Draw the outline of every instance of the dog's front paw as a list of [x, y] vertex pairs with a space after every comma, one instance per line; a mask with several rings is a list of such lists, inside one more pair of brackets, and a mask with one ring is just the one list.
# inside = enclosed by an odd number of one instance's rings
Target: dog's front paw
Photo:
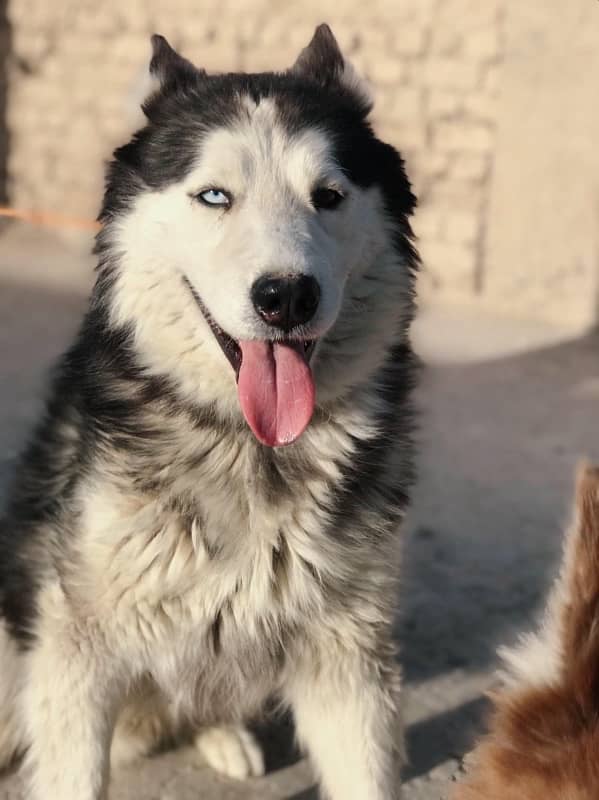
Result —
[[204, 728], [196, 735], [195, 746], [201, 757], [202, 761], [220, 773], [228, 777], [241, 780], [251, 777], [261, 777], [264, 773], [264, 761], [262, 751], [254, 736], [241, 725], [228, 725]]

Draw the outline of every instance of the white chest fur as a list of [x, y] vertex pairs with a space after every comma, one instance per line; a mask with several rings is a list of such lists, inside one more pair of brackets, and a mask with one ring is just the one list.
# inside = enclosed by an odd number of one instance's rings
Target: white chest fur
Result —
[[[327, 612], [327, 589], [349, 567], [340, 535], [331, 535], [328, 509], [344, 460], [352, 458], [352, 434], [373, 435], [365, 412], [348, 414], [345, 425], [326, 425], [303, 434], [312, 463], [303, 463], [274, 479], [266, 462], [258, 466], [250, 448], [237, 440], [211, 447], [209, 455], [190, 468], [197, 443], [181, 440], [164, 459], [168, 492], [134, 492], [126, 481], [114, 478], [114, 472], [99, 468], [93, 478], [80, 486], [77, 502], [81, 535], [73, 538], [73, 582], [71, 589], [79, 612], [100, 622], [106, 641], [140, 671], [151, 671], [159, 682], [187, 695], [194, 692], [206, 670], [213, 681], [227, 685], [226, 672], [243, 672], [245, 680], [230, 681], [231, 686], [247, 685], [255, 675], [273, 677], [292, 640], [316, 618]], [[204, 706], [195, 696], [194, 707]]]

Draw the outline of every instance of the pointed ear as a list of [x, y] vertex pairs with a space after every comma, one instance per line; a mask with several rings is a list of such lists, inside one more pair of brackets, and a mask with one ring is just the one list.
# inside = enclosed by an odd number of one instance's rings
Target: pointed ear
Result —
[[343, 70], [344, 59], [337, 42], [328, 24], [321, 24], [316, 29], [311, 41], [301, 52], [292, 68], [292, 72], [322, 82], [328, 79], [336, 79], [338, 75]]
[[205, 74], [203, 70], [199, 70], [189, 61], [181, 56], [171, 47], [166, 38], [155, 33], [151, 38], [152, 54], [149, 69], [150, 75], [158, 84], [158, 88], [175, 87], [195, 80], [200, 74]]
[[575, 519], [567, 538], [563, 572], [564, 590], [562, 614], [564, 641], [563, 646], [565, 651], [571, 653], [572, 657], [578, 657], [585, 638], [592, 636], [596, 650], [599, 656], [599, 641], [597, 624], [599, 620], [599, 610], [597, 606], [599, 599], [599, 468], [585, 463], [579, 466], [576, 486]]
[[362, 107], [365, 114], [372, 110], [373, 100], [370, 88], [367, 84], [356, 72], [351, 64], [346, 61], [329, 26], [323, 23], [317, 27], [310, 43], [302, 50], [290, 71], [294, 74], [301, 76], [327, 87], [338, 86], [353, 94]]

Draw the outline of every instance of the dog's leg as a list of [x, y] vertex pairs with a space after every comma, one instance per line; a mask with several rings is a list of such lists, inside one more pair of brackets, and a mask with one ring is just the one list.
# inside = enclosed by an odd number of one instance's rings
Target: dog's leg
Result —
[[54, 586], [51, 602], [47, 596], [40, 605], [41, 616], [35, 644], [28, 655], [28, 667], [23, 695], [23, 713], [30, 743], [24, 766], [29, 790], [26, 797], [30, 800], [105, 800], [107, 785], [110, 741], [116, 708], [116, 676], [108, 671], [108, 659], [101, 659], [99, 637], [94, 637], [87, 626], [69, 622], [60, 590]]
[[294, 712], [299, 739], [307, 749], [320, 776], [325, 797], [335, 800], [397, 800], [400, 796], [400, 770], [403, 760], [403, 733], [397, 705], [399, 689], [399, 672], [391, 656], [384, 658], [332, 642], [324, 643], [316, 649], [304, 653], [290, 682], [288, 695]]
[[[126, 765], [164, 745], [176, 744], [193, 733], [189, 723], [177, 716], [160, 690], [149, 681], [143, 681], [127, 698], [117, 721], [112, 741], [110, 761], [112, 767]], [[223, 775], [240, 780], [250, 777], [261, 777], [264, 773], [264, 761], [261, 748], [252, 733], [239, 723], [216, 726], [206, 726], [193, 734], [193, 741], [200, 763], [209, 766]]]
[[112, 740], [110, 756], [111, 767], [125, 766], [144, 756], [149, 755], [154, 751], [164, 746], [174, 745], [185, 732], [185, 726], [173, 713], [165, 696], [150, 680], [144, 680], [125, 698], [123, 707], [118, 717]]
[[230, 725], [212, 726], [203, 729], [195, 736], [195, 744], [202, 762], [208, 765], [220, 773], [237, 780], [241, 780], [251, 777], [261, 777], [264, 773], [264, 761], [261, 748], [252, 733], [239, 723]]

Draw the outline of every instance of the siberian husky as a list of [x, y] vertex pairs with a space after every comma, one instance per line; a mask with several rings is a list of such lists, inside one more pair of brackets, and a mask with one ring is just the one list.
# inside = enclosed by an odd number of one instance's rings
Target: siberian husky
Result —
[[207, 75], [155, 35], [150, 70], [156, 85], [143, 104], [147, 124], [116, 152], [109, 167], [97, 241], [98, 276], [79, 335], [57, 368], [44, 416], [20, 462], [0, 532], [0, 765], [22, 752], [31, 800], [97, 800], [106, 796], [109, 761], [135, 757], [186, 731], [210, 765], [239, 778], [263, 773], [262, 755], [242, 723], [272, 697], [293, 712], [300, 741], [312, 756], [325, 795], [333, 800], [389, 800], [399, 797], [402, 738], [398, 702], [399, 680], [391, 629], [396, 596], [398, 524], [404, 514], [412, 473], [410, 393], [414, 371], [409, 336], [417, 258], [408, 221], [415, 204], [399, 153], [376, 137], [367, 119], [372, 104], [365, 86], [345, 61], [329, 28], [323, 24], [289, 70], [283, 73]]

